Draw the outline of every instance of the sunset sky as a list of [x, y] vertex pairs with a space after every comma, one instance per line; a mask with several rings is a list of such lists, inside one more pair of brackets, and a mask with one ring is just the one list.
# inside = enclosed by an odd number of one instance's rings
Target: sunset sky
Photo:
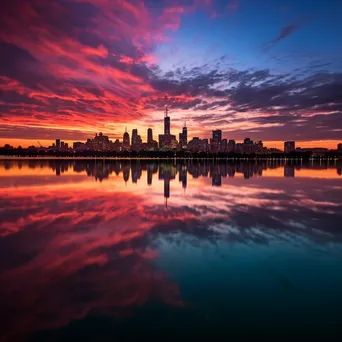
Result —
[[172, 133], [177, 135], [186, 120], [190, 139], [194, 136], [210, 138], [212, 129], [223, 129], [223, 138], [241, 140], [248, 136], [254, 140], [263, 140], [268, 147], [281, 147], [284, 140], [295, 140], [299, 146], [336, 148], [336, 144], [342, 141], [342, 43], [341, 0], [315, 1], [307, 0], [87, 0], [11, 0], [0, 4], [0, 146], [9, 143], [13, 145], [50, 144], [57, 138], [67, 141], [83, 141], [99, 132], [121, 140], [124, 130], [137, 128], [145, 141], [147, 128], [152, 126], [155, 140], [162, 131], [163, 111], [167, 104], [170, 111]]

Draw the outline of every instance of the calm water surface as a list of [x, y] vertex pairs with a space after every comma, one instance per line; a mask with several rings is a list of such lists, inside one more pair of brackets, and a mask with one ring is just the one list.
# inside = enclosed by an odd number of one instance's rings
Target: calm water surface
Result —
[[2, 314], [0, 336], [1, 341], [136, 341], [156, 339], [161, 340], [256, 340], [342, 340], [342, 185], [341, 166], [337, 163], [282, 164], [274, 162], [252, 163], [168, 163], [100, 161], [0, 161], [0, 301]]

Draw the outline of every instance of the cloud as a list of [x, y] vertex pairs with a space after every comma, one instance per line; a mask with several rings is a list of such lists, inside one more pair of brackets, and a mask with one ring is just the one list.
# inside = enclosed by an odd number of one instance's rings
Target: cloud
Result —
[[264, 50], [268, 50], [282, 40], [288, 37], [301, 28], [305, 22], [304, 19], [303, 21], [296, 23], [290, 24], [286, 26], [282, 27], [278, 35], [273, 39], [264, 45]]
[[[160, 122], [159, 113], [167, 103], [173, 111], [175, 128], [185, 120], [194, 124], [189, 134], [203, 135], [207, 133], [203, 126], [210, 124], [234, 133], [257, 129], [261, 132], [269, 132], [270, 125], [282, 125], [286, 127], [293, 118], [308, 121], [310, 116], [324, 114], [340, 116], [341, 108], [341, 74], [321, 69], [330, 66], [326, 61], [317, 60], [311, 61], [306, 69], [277, 74], [271, 69], [249, 69], [231, 64], [230, 57], [224, 56], [195, 67], [181, 67], [164, 71], [156, 63], [155, 48], [161, 43], [169, 40], [169, 34], [178, 29], [182, 19], [200, 8], [209, 14], [211, 10], [218, 8], [218, 3], [211, 1], [183, 1], [161, 2], [159, 6], [153, 6], [148, 2], [82, 0], [72, 1], [51, 1], [49, 7], [43, 0], [29, 1], [15, 0], [5, 5], [1, 14], [0, 47], [2, 52], [0, 58], [0, 121], [2, 138], [50, 139], [58, 132], [65, 132], [63, 139], [83, 140], [86, 135], [92, 136], [94, 130], [109, 132], [111, 136], [122, 136], [120, 125], [133, 124], [145, 125]], [[270, 46], [291, 34], [303, 24], [299, 23], [284, 28], [276, 38], [270, 42]], [[327, 139], [331, 123], [326, 116], [318, 127], [317, 132], [321, 139]]]
[[243, 70], [218, 68], [213, 70], [202, 68], [182, 69], [172, 73], [158, 74], [151, 81], [152, 86], [163, 94], [168, 94], [167, 102], [163, 96], [155, 96], [145, 101], [145, 107], [161, 111], [166, 102], [174, 110], [178, 110], [177, 120], [193, 121], [192, 128], [197, 125], [218, 127], [226, 132], [240, 138], [245, 134], [258, 131], [258, 137], [269, 140], [286, 139], [290, 131], [297, 140], [298, 135], [302, 138], [320, 140], [338, 138], [340, 126], [339, 121], [342, 117], [342, 103], [340, 94], [342, 90], [342, 74], [316, 70], [311, 64], [308, 68], [309, 73], [295, 72], [284, 74], [277, 74], [267, 69], [259, 70], [251, 69]]

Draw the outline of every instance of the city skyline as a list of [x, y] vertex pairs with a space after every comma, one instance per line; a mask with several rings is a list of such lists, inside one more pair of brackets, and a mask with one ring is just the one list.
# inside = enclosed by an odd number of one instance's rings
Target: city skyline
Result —
[[342, 194], [342, 0], [8, 0], [0, 5], [0, 298], [4, 314], [0, 342], [41, 341], [191, 341], [228, 339], [273, 341], [279, 337], [287, 341], [340, 341], [342, 334], [341, 316]]
[[333, 149], [340, 141], [342, 133], [341, 71], [342, 67], [342, 49], [339, 39], [342, 24], [339, 18], [342, 8], [341, 1], [319, 2], [287, 0], [282, 1], [222, 0], [150, 0], [142, 1], [52, 0], [47, 7], [44, 1], [17, 0], [2, 5], [0, 43], [2, 53], [0, 64], [0, 145], [8, 144], [26, 147], [39, 141], [46, 146], [58, 137], [66, 142], [83, 141], [95, 132], [103, 132], [112, 139], [122, 138], [122, 131], [139, 127], [142, 140], [146, 140], [147, 128], [152, 127], [155, 132], [162, 133], [161, 111], [167, 105], [173, 120], [172, 131], [180, 132], [185, 120], [191, 128], [187, 137], [210, 138], [213, 127], [222, 130], [228, 138], [240, 141], [249, 136], [253, 140], [263, 140], [266, 145], [281, 149], [285, 140], [299, 141], [302, 147], [322, 147]]
[[[126, 125], [125, 130], [122, 136], [122, 140], [118, 139], [112, 140], [107, 135], [102, 133], [95, 133], [95, 138], [89, 138], [84, 142], [79, 141], [65, 142], [59, 138], [55, 139], [55, 143], [45, 147], [37, 140], [38, 146], [34, 145], [28, 146], [28, 148], [34, 147], [63, 152], [71, 151], [78, 152], [95, 151], [110, 152], [108, 151], [116, 152], [133, 151], [137, 152], [144, 151], [155, 151], [172, 150], [194, 152], [203, 152], [216, 153], [220, 152], [227, 153], [249, 154], [282, 151], [285, 153], [290, 153], [311, 149], [306, 147], [296, 146], [296, 141], [283, 141], [283, 148], [276, 148], [264, 145], [262, 140], [254, 141], [246, 136], [241, 143], [232, 139], [228, 139], [220, 129], [212, 129], [212, 138], [194, 137], [188, 140], [188, 127], [185, 121], [181, 130], [178, 134], [179, 139], [177, 141], [177, 134], [172, 134], [171, 129], [171, 120], [167, 106], [165, 106], [164, 113], [164, 122], [163, 133], [157, 134], [158, 140], [153, 140], [153, 130], [151, 127], [147, 128], [146, 143], [142, 138], [138, 128], [133, 128], [130, 136]], [[6, 149], [19, 148], [23, 146], [12, 146], [8, 143], [1, 147]], [[342, 144], [338, 143], [336, 147], [330, 150], [342, 151]], [[328, 149], [315, 146], [316, 150], [328, 151]]]
[[[28, 149], [33, 148], [48, 150], [55, 153], [62, 152], [77, 152], [82, 153], [94, 151], [95, 152], [136, 152], [147, 151], [151, 152], [166, 151], [180, 151], [192, 153], [202, 152], [213, 153], [219, 153], [256, 154], [275, 153], [273, 152], [282, 151], [286, 154], [297, 152], [309, 151], [310, 149], [296, 145], [295, 141], [291, 140], [283, 142], [283, 148], [275, 148], [271, 146], [265, 146], [262, 140], [253, 141], [250, 137], [246, 137], [240, 142], [225, 136], [221, 129], [213, 129], [211, 138], [195, 137], [188, 139], [188, 127], [185, 121], [181, 130], [178, 134], [172, 134], [171, 125], [171, 120], [167, 106], [165, 106], [164, 113], [163, 133], [154, 135], [158, 137], [158, 141], [154, 139], [153, 130], [151, 127], [147, 128], [146, 140], [144, 141], [139, 133], [138, 128], [133, 128], [130, 136], [126, 125], [125, 130], [122, 136], [122, 140], [118, 139], [112, 140], [105, 134], [101, 133], [95, 133], [95, 138], [87, 138], [85, 142], [79, 141], [74, 141], [70, 144], [58, 138], [52, 144], [47, 147], [42, 145], [40, 141], [37, 141], [38, 146], [34, 145], [29, 146]], [[316, 146], [310, 150], [320, 153], [329, 151], [329, 149]], [[332, 150], [338, 152], [342, 151], [342, 143], [338, 143]], [[19, 147], [6, 144], [0, 147], [9, 150]]]

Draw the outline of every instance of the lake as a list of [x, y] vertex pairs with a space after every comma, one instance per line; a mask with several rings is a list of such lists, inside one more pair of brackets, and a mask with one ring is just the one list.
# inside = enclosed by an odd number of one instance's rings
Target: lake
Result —
[[342, 339], [342, 166], [338, 161], [307, 162], [295, 161], [287, 163], [275, 160], [252, 162], [175, 161], [35, 160], [0, 160], [0, 301], [2, 314], [0, 336], [1, 341], [75, 341], [208, 340], [309, 340], [336, 341]]

